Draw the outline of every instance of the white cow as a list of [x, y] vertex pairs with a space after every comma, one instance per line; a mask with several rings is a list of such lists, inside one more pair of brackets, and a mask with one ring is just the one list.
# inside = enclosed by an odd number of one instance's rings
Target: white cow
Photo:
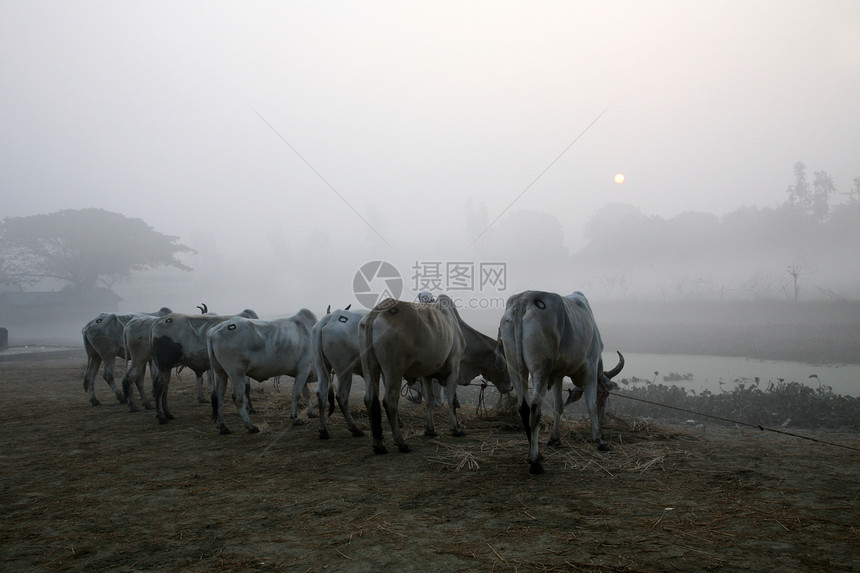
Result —
[[313, 360], [316, 373], [319, 382], [318, 395], [320, 414], [320, 438], [325, 439], [330, 437], [326, 425], [326, 401], [329, 396], [332, 383], [331, 374], [332, 370], [337, 379], [337, 401], [347, 423], [347, 427], [355, 438], [365, 435], [357, 426], [349, 410], [349, 400], [353, 374], [363, 376], [358, 342], [359, 322], [367, 312], [357, 312], [344, 309], [325, 314], [312, 328]]
[[114, 369], [116, 356], [127, 359], [123, 337], [123, 330], [128, 321], [137, 316], [145, 315], [150, 316], [164, 316], [172, 311], [168, 308], [164, 307], [154, 313], [138, 313], [134, 312], [116, 313], [102, 313], [87, 323], [82, 329], [82, 335], [87, 358], [87, 367], [84, 375], [83, 386], [84, 390], [89, 392], [90, 403], [95, 406], [100, 404], [94, 393], [94, 380], [100, 366], [104, 363], [103, 377], [114, 392], [121, 404], [126, 402], [125, 396], [117, 387], [114, 381]]
[[[564, 406], [562, 398], [562, 379], [568, 375], [577, 387], [582, 388], [591, 422], [593, 438], [602, 452], [612, 449], [603, 438], [600, 427], [604, 408], [598, 408], [597, 397], [599, 382], [618, 373], [623, 362], [612, 372], [604, 373], [602, 361], [603, 343], [590, 306], [585, 296], [580, 291], [567, 296], [539, 291], [527, 291], [509, 297], [504, 314], [500, 322], [499, 336], [509, 375], [517, 394], [520, 414], [530, 446], [528, 459], [531, 473], [540, 474], [543, 470], [538, 440], [542, 401], [548, 389], [552, 390], [554, 398], [554, 424], [549, 444], [554, 445], [560, 442], [560, 420]], [[531, 397], [527, 397], [529, 374], [532, 382]]]
[[245, 406], [245, 391], [247, 377], [262, 381], [274, 376], [287, 375], [294, 377], [291, 419], [297, 424], [297, 408], [299, 395], [304, 396], [308, 406], [308, 415], [313, 417], [313, 408], [307, 383], [317, 381], [313, 367], [311, 331], [316, 321], [315, 315], [308, 309], [302, 309], [293, 317], [271, 320], [257, 320], [238, 317], [233, 317], [212, 328], [208, 333], [208, 351], [215, 378], [211, 396], [213, 417], [222, 435], [230, 432], [223, 420], [223, 402], [228, 377], [232, 381], [233, 397], [245, 426], [252, 434], [260, 430], [251, 423]]
[[132, 413], [140, 410], [134, 402], [133, 386], [137, 387], [139, 393], [145, 409], [150, 410], [154, 408], [146, 396], [143, 386], [143, 377], [148, 365], [153, 383], [156, 375], [155, 365], [152, 356], [150, 341], [150, 330], [157, 318], [152, 316], [138, 316], [130, 320], [126, 325], [123, 332], [123, 338], [127, 356], [130, 362], [122, 381], [123, 392]]
[[[167, 407], [167, 393], [171, 376], [171, 369], [184, 366], [194, 371], [197, 379], [197, 389], [198, 401], [206, 402], [203, 396], [203, 373], [210, 369], [206, 335], [211, 328], [232, 317], [228, 315], [216, 315], [204, 314], [196, 315], [171, 313], [156, 320], [150, 330], [150, 345], [157, 372], [153, 384], [153, 392], [156, 404], [156, 416], [159, 423], [163, 424], [174, 418]], [[258, 318], [254, 310], [246, 309], [237, 315], [252, 318]], [[210, 385], [212, 384], [210, 372]]]
[[[398, 406], [402, 379], [421, 378], [425, 396], [432, 395], [432, 379], [436, 378], [447, 390], [452, 431], [455, 436], [464, 435], [458, 424], [455, 407], [456, 389], [465, 343], [453, 302], [448, 296], [442, 294], [434, 304], [413, 303], [386, 299], [374, 307], [359, 323], [359, 345], [363, 372], [366, 382], [365, 403], [371, 423], [374, 453], [387, 453], [382, 439], [381, 411], [378, 399], [380, 374], [383, 378], [384, 390], [383, 403], [395, 442], [402, 453], [410, 450], [402, 435], [399, 425]], [[432, 412], [433, 400], [427, 400], [427, 420], [424, 435], [435, 435]]]

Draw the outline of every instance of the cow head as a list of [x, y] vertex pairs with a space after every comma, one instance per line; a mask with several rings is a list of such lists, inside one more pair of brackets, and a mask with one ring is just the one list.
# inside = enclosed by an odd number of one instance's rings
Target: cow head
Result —
[[619, 387], [617, 383], [611, 380], [622, 371], [625, 362], [623, 355], [618, 351], [616, 351], [619, 357], [619, 361], [615, 367], [608, 371], [603, 371], [601, 380], [608, 390], [613, 390]]
[[[598, 382], [598, 405], [605, 404], [610, 391], [618, 388], [618, 384], [611, 380], [613, 377], [620, 373], [624, 365], [624, 357], [620, 352], [616, 351], [619, 357], [619, 362], [613, 369], [606, 371], [602, 371], [602, 359], [600, 363], [601, 370]], [[570, 389], [568, 397], [565, 403], [565, 407], [581, 398], [583, 394], [583, 390], [577, 387]]]
[[499, 333], [494, 352], [495, 352], [495, 368], [500, 371], [507, 371], [507, 365], [505, 356], [504, 351], [504, 346], [501, 337], [501, 333]]

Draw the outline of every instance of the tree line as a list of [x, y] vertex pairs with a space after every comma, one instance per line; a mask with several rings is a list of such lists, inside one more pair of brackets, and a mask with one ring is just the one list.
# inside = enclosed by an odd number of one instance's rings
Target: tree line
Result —
[[701, 212], [688, 212], [668, 219], [645, 215], [636, 207], [616, 204], [605, 207], [589, 222], [585, 230], [587, 245], [571, 257], [574, 266], [592, 269], [591, 280], [593, 288], [619, 298], [634, 292], [654, 296], [698, 298], [728, 297], [739, 298], [856, 298], [860, 292], [860, 177], [853, 179], [853, 188], [846, 193], [839, 193], [830, 174], [816, 170], [810, 182], [803, 162], [794, 165], [794, 182], [787, 187], [784, 201], [774, 208], [742, 207], [721, 217]]
[[[809, 177], [803, 162], [794, 165], [794, 180], [786, 189], [785, 200], [774, 208], [742, 207], [723, 216], [691, 211], [671, 218], [648, 216], [630, 205], [609, 204], [597, 213], [585, 227], [586, 246], [571, 254], [563, 244], [563, 226], [553, 214], [522, 211], [511, 214], [472, 255], [511, 263], [511, 272], [522, 276], [522, 284], [510, 287], [554, 289], [567, 292], [572, 286], [598, 298], [788, 298], [828, 297], [842, 299], [860, 297], [860, 177], [855, 178], [849, 192], [840, 193], [828, 172], [816, 171]], [[17, 289], [55, 284], [78, 291], [101, 287], [112, 288], [115, 282], [128, 279], [136, 271], [166, 267], [189, 271], [179, 256], [197, 252], [174, 236], [159, 233], [143, 221], [100, 209], [65, 210], [46, 214], [0, 220], [0, 286]]]

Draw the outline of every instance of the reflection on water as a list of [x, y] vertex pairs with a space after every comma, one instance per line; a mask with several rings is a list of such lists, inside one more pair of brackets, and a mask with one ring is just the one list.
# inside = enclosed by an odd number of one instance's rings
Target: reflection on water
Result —
[[[860, 397], [860, 365], [838, 365], [822, 366], [793, 362], [758, 360], [745, 358], [692, 355], [670, 355], [625, 353], [625, 367], [615, 381], [640, 379], [640, 384], [653, 381], [660, 384], [673, 385], [700, 392], [706, 389], [716, 393], [722, 388], [728, 391], [734, 388], [736, 379], [739, 383], [754, 384], [757, 376], [760, 388], [767, 389], [770, 382], [777, 383], [779, 379], [789, 382], [797, 382], [813, 387], [818, 387], [819, 383], [831, 387], [834, 393]], [[604, 363], [607, 368], [614, 366], [618, 359], [614, 352], [604, 352]]]

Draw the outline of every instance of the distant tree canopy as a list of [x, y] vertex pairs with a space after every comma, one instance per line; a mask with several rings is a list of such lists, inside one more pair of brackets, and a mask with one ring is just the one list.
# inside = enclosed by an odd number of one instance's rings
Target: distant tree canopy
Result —
[[131, 272], [163, 266], [170, 266], [187, 271], [192, 270], [175, 257], [180, 253], [196, 253], [193, 249], [177, 242], [179, 237], [165, 235], [155, 231], [142, 220], [100, 209], [88, 208], [22, 217], [7, 217], [0, 224], [0, 282], [10, 285], [34, 284], [42, 280], [53, 279], [65, 282], [68, 288], [82, 290], [111, 285], [111, 281], [128, 277]]
[[828, 216], [830, 209], [829, 200], [836, 192], [836, 188], [831, 176], [826, 171], [816, 171], [813, 176], [813, 182], [811, 188], [806, 177], [806, 165], [802, 162], [797, 162], [794, 167], [795, 183], [787, 188], [789, 206], [798, 208], [818, 221], [822, 221]]

